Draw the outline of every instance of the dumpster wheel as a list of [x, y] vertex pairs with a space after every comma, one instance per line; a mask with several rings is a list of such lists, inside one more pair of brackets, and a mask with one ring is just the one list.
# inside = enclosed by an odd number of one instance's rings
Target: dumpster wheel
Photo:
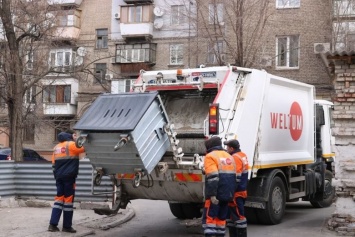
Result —
[[100, 169], [95, 170], [97, 171], [97, 175], [96, 173], [95, 177], [93, 181], [93, 184], [96, 186], [100, 186], [102, 179], [103, 175], [103, 171]]
[[137, 172], [135, 175], [135, 177], [132, 182], [134, 188], [138, 188], [139, 187], [142, 176], [142, 173], [141, 172]]

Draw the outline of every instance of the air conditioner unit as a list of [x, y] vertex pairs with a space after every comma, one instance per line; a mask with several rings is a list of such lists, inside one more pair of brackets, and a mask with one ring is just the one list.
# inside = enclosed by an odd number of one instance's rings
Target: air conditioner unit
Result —
[[330, 43], [314, 43], [314, 53], [317, 54], [324, 53], [330, 51]]
[[113, 74], [105, 74], [105, 80], [112, 80], [113, 76]]
[[120, 19], [120, 12], [119, 14], [118, 12], [114, 14], [114, 18], [118, 20]]

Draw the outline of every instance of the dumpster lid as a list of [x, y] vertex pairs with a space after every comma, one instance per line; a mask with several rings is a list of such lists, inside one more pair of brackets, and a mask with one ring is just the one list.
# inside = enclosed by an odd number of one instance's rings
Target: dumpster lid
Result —
[[136, 126], [158, 94], [158, 92], [135, 93], [107, 94], [100, 95], [83, 115], [73, 128], [77, 130], [84, 130], [119, 131], [133, 130]]

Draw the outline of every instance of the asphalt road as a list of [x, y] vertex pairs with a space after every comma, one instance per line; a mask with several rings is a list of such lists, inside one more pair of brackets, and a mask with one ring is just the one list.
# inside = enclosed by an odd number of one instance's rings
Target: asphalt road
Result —
[[[199, 237], [203, 236], [200, 226], [187, 228], [184, 221], [176, 219], [171, 213], [167, 201], [133, 200], [130, 206], [135, 210], [136, 216], [130, 221], [120, 226], [97, 234], [101, 236], [148, 237]], [[307, 202], [288, 203], [286, 211], [282, 224], [271, 226], [248, 224], [248, 237], [301, 237], [305, 236], [312, 237], [327, 237], [336, 236], [335, 232], [327, 230], [326, 223], [334, 211], [335, 207], [323, 208], [314, 208]]]

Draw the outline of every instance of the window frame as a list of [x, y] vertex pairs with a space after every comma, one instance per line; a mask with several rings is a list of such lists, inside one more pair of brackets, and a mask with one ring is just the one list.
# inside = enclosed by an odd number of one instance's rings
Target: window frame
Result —
[[[50, 53], [49, 62], [50, 66], [56, 68], [71, 67], [73, 64], [73, 59], [75, 58], [76, 54], [72, 49], [68, 49], [59, 49], [51, 50]], [[61, 58], [60, 60], [60, 56], [62, 54]], [[66, 57], [69, 56], [68, 58]]]
[[95, 45], [96, 49], [107, 49], [108, 47], [108, 28], [105, 28], [101, 29], [96, 29], [96, 43]]
[[33, 143], [35, 139], [35, 123], [31, 122], [32, 123], [28, 123], [24, 126], [23, 131], [23, 141], [27, 143]]
[[[300, 36], [298, 35], [286, 35], [282, 36], [277, 36], [276, 39], [276, 64], [275, 62], [276, 69], [299, 69], [300, 55]], [[292, 63], [291, 52], [295, 51], [296, 50], [297, 50], [296, 55], [297, 66], [290, 66], [290, 63]], [[281, 39], [285, 40], [286, 38], [286, 43], [285, 45], [286, 47], [284, 52], [280, 52], [280, 41]], [[293, 42], [291, 38], [297, 39], [297, 47], [293, 49], [291, 49], [291, 45]], [[285, 60], [285, 65], [280, 65], [280, 61], [283, 61], [281, 60]], [[284, 59], [280, 59], [284, 53], [287, 57]]]
[[71, 85], [48, 85], [44, 87], [42, 93], [42, 101], [43, 103], [62, 104], [66, 104], [71, 102]]
[[[207, 50], [207, 60], [206, 60], [208, 64], [218, 64], [218, 54], [221, 58], [221, 61], [225, 56], [224, 42], [221, 40], [219, 40], [209, 44]], [[210, 60], [213, 56], [213, 60], [211, 62]]]
[[92, 84], [106, 84], [107, 82], [106, 78], [105, 77], [107, 73], [108, 68], [106, 63], [97, 63], [93, 64], [95, 65], [94, 79], [94, 83]]
[[186, 23], [186, 21], [183, 12], [186, 10], [184, 5], [171, 5], [171, 12], [170, 23], [172, 26], [181, 25], [185, 23]]
[[31, 87], [27, 90], [25, 92], [24, 99], [24, 103], [27, 104], [36, 104], [36, 86], [33, 86]]
[[[183, 65], [184, 63], [184, 44], [177, 43], [175, 44], [170, 44], [169, 47], [169, 64], [172, 65]], [[174, 61], [173, 58], [175, 58], [176, 62], [172, 62]], [[172, 48], [174, 47], [178, 47], [176, 49]]]
[[208, 6], [208, 21], [210, 25], [218, 25], [216, 24], [222, 25], [224, 22], [224, 4], [222, 3], [214, 3], [216, 4], [210, 3]]
[[[300, 8], [301, 2], [301, 0], [276, 0], [276, 8], [279, 9], [285, 9]], [[298, 5], [292, 5], [289, 3], [293, 1], [297, 2], [299, 3], [295, 3]], [[286, 3], [280, 4], [278, 3], [281, 1], [286, 1]]]

